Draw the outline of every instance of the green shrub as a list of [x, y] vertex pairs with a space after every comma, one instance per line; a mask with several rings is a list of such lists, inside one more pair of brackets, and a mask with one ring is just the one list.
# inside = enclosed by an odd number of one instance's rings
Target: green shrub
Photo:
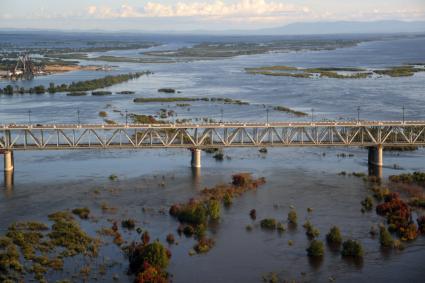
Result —
[[73, 214], [77, 215], [82, 219], [88, 219], [90, 213], [90, 209], [86, 207], [82, 208], [77, 208], [73, 210], [72, 211]]
[[342, 252], [340, 253], [344, 256], [351, 257], [362, 257], [363, 255], [363, 249], [360, 243], [356, 241], [352, 240], [348, 240], [343, 242]]
[[223, 204], [227, 207], [231, 206], [231, 205], [233, 202], [232, 197], [230, 193], [226, 193], [223, 198]]
[[308, 256], [315, 257], [323, 256], [324, 252], [324, 246], [322, 241], [316, 240], [312, 240], [314, 241], [311, 241], [310, 245], [306, 250], [308, 254]]
[[306, 230], [306, 235], [311, 238], [314, 238], [319, 236], [320, 235], [320, 231], [316, 228], [308, 221], [307, 220], [303, 226]]
[[392, 237], [388, 230], [383, 226], [381, 227], [380, 228], [380, 238], [379, 236], [380, 243], [382, 247], [392, 247], [394, 242]]
[[207, 204], [208, 214], [211, 220], [216, 220], [220, 218], [220, 205], [219, 201], [214, 199], [210, 199]]
[[206, 222], [208, 213], [206, 207], [201, 203], [195, 202], [191, 202], [181, 207], [177, 217], [180, 222], [196, 225], [202, 224]]
[[151, 265], [160, 269], [166, 269], [169, 263], [169, 253], [165, 247], [160, 243], [160, 242], [156, 241], [148, 245], [140, 244], [136, 246], [130, 247], [129, 253], [130, 269], [133, 273], [137, 273], [143, 271], [143, 266], [145, 262], [149, 263]]
[[277, 221], [275, 219], [271, 218], [267, 218], [262, 220], [261, 220], [260, 224], [261, 228], [266, 229], [268, 229], [273, 230], [277, 228]]
[[340, 230], [337, 226], [333, 226], [330, 230], [328, 234], [326, 235], [326, 239], [329, 244], [340, 244], [342, 241], [342, 236]]
[[209, 251], [214, 245], [215, 244], [214, 240], [209, 238], [204, 237], [200, 239], [199, 239], [198, 243], [194, 246], [194, 250], [198, 253], [205, 253]]
[[291, 210], [288, 214], [288, 219], [289, 223], [293, 224], [297, 224], [297, 214], [295, 210], [291, 209]]
[[118, 180], [118, 176], [114, 174], [112, 174], [109, 176], [109, 180], [114, 181]]
[[362, 207], [365, 211], [369, 211], [372, 210], [373, 206], [373, 201], [372, 197], [368, 196], [361, 202]]

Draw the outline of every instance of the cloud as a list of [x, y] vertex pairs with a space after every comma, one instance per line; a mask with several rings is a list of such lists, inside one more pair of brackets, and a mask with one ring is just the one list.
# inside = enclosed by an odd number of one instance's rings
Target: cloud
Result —
[[231, 19], [236, 20], [240, 19], [262, 21], [269, 19], [270, 20], [280, 19], [284, 17], [291, 17], [299, 15], [304, 15], [310, 13], [310, 8], [303, 6], [299, 6], [291, 4], [284, 4], [279, 2], [263, 0], [240, 0], [234, 3], [226, 3], [220, 0], [213, 2], [195, 2], [191, 3], [179, 2], [173, 5], [162, 4], [157, 2], [149, 2], [142, 7], [137, 8], [127, 5], [123, 5], [117, 9], [113, 9], [107, 6], [88, 6], [87, 11], [91, 17], [100, 18], [153, 18], [182, 17], [194, 17], [206, 19]]
[[87, 7], [87, 12], [90, 16], [98, 18], [132, 18], [143, 17], [144, 15], [145, 14], [139, 12], [138, 10], [131, 6], [124, 4], [118, 9], [112, 9], [111, 7], [105, 6], [96, 6], [94, 5]]

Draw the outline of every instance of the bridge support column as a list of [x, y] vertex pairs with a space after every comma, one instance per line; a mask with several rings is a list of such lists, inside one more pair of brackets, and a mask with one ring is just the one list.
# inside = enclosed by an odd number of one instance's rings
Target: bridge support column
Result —
[[192, 168], [200, 168], [201, 166], [201, 150], [199, 149], [191, 149], [192, 156], [191, 157], [191, 164]]
[[4, 157], [4, 171], [7, 172], [12, 172], [14, 169], [14, 164], [13, 151], [7, 150], [6, 149], [3, 153]]
[[368, 164], [381, 167], [383, 166], [383, 147], [382, 145], [378, 145], [375, 147], [369, 147], [368, 158]]
[[4, 187], [9, 190], [13, 188], [14, 180], [14, 172], [12, 171], [4, 171]]

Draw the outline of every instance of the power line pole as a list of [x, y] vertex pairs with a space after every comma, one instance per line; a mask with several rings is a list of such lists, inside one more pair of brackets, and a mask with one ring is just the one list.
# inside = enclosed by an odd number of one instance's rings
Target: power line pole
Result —
[[267, 124], [269, 124], [269, 109], [267, 106], [266, 110], [267, 116]]
[[360, 111], [361, 109], [359, 105], [357, 108], [357, 121], [359, 124], [360, 120]]
[[402, 111], [402, 115], [403, 125], [405, 122], [405, 107], [403, 104]]

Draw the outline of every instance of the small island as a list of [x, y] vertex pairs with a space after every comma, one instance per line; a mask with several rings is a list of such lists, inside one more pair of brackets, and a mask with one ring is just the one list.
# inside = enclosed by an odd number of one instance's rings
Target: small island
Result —
[[361, 79], [386, 76], [393, 77], [405, 77], [412, 76], [416, 73], [421, 72], [425, 72], [425, 64], [406, 64], [408, 65], [390, 67], [383, 69], [371, 69], [347, 67], [332, 67], [310, 68], [305, 68], [289, 66], [265, 66], [261, 67], [245, 68], [245, 70], [248, 74], [272, 76], [276, 76], [300, 78], [324, 78], [347, 79]]

